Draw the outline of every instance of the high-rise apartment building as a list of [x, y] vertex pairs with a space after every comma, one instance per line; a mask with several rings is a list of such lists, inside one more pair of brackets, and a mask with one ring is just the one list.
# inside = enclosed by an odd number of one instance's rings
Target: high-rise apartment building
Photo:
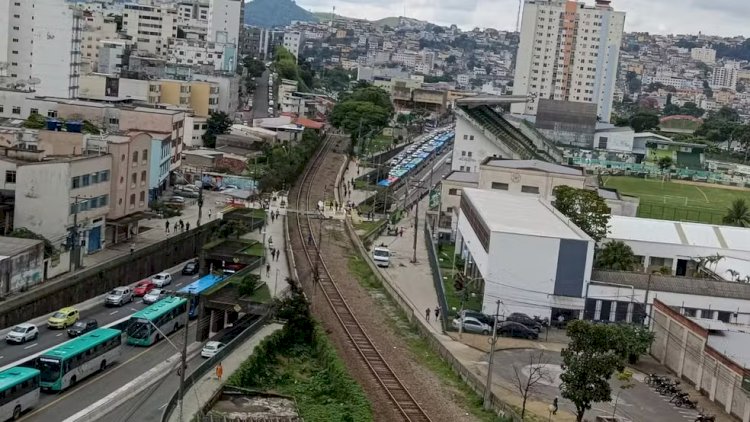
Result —
[[529, 101], [511, 105], [511, 112], [536, 115], [539, 100], [543, 98], [575, 102], [597, 103], [597, 113], [602, 121], [609, 122], [617, 74], [620, 47], [624, 29], [625, 13], [613, 10], [609, 0], [597, 0], [593, 7], [582, 2], [559, 0], [526, 0], [523, 11], [520, 40], [516, 61], [513, 95], [530, 95]]
[[36, 90], [39, 95], [73, 98], [77, 96], [81, 60], [82, 12], [61, 1], [55, 0], [0, 0], [0, 7], [0, 49], [0, 67], [10, 83], [23, 83]]
[[241, 20], [242, 0], [209, 0], [208, 35], [210, 41], [238, 44], [239, 40], [240, 24]]
[[690, 51], [692, 59], [698, 61], [709, 64], [714, 64], [716, 61], [716, 50], [711, 48], [705, 47], [699, 48], [692, 48]]
[[727, 62], [722, 66], [717, 66], [713, 68], [713, 74], [712, 72], [710, 87], [716, 89], [726, 88], [736, 90], [739, 70], [740, 68], [739, 63], [733, 62]]
[[164, 57], [168, 56], [169, 51], [169, 38], [177, 38], [178, 16], [178, 10], [168, 5], [124, 4], [122, 28], [124, 32], [131, 37], [135, 44], [136, 50], [146, 52]]

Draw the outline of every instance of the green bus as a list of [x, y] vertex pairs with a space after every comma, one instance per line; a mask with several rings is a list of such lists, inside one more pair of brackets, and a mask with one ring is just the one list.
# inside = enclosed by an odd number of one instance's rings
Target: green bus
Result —
[[0, 372], [0, 420], [5, 421], [11, 419], [16, 420], [20, 418], [22, 412], [34, 407], [38, 404], [40, 396], [40, 371], [36, 369], [19, 366]]
[[37, 367], [41, 372], [41, 386], [42, 390], [62, 391], [98, 371], [102, 371], [110, 364], [118, 360], [122, 351], [122, 331], [110, 328], [99, 328], [67, 342], [45, 353], [37, 358]]
[[130, 319], [127, 328], [128, 344], [143, 346], [150, 346], [161, 338], [164, 333], [171, 333], [175, 332], [182, 326], [186, 325], [188, 321], [187, 307], [188, 303], [186, 298], [170, 296], [165, 298], [146, 308], [133, 314]]

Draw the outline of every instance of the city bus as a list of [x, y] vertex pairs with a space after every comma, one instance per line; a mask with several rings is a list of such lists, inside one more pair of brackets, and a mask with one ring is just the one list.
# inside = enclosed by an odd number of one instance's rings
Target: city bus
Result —
[[67, 342], [45, 353], [37, 358], [37, 367], [41, 372], [41, 390], [61, 391], [75, 384], [90, 375], [98, 371], [102, 371], [110, 364], [119, 360], [122, 350], [122, 331], [110, 328], [99, 328]]
[[5, 421], [11, 419], [16, 420], [20, 418], [22, 412], [34, 407], [38, 404], [40, 396], [40, 370], [20, 366], [0, 372], [0, 420]]
[[127, 330], [128, 344], [143, 346], [149, 346], [160, 339], [163, 333], [171, 333], [176, 331], [182, 326], [186, 325], [188, 321], [187, 319], [188, 301], [184, 298], [171, 296], [165, 298], [146, 308], [133, 314], [129, 321]]

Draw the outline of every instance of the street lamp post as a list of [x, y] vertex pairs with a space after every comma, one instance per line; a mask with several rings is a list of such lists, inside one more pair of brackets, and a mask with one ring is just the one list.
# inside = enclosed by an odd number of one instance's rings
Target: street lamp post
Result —
[[497, 318], [499, 314], [499, 307], [502, 302], [498, 299], [496, 302], [496, 312], [494, 315], [494, 320], [492, 337], [490, 343], [491, 347], [489, 357], [487, 377], [485, 390], [484, 395], [484, 399], [483, 406], [485, 410], [489, 410], [491, 406], [490, 407], [490, 402], [492, 382], [492, 370], [494, 355], [495, 347], [497, 340]]

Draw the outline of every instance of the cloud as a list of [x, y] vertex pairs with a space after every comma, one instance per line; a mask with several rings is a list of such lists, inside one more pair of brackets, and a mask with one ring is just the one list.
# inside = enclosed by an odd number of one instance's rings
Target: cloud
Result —
[[[406, 9], [406, 16], [444, 25], [455, 24], [464, 29], [492, 27], [503, 30], [514, 30], [519, 0], [316, 0], [297, 0], [301, 7], [318, 11], [329, 11], [335, 3], [337, 13], [346, 16], [374, 20], [386, 17], [403, 15]], [[613, 0], [612, 4], [615, 9], [626, 12], [626, 31], [634, 31], [667, 34], [667, 33], [696, 34], [700, 31], [705, 34], [729, 36], [739, 35], [747, 32], [747, 17], [750, 13], [750, 0]], [[593, 4], [593, 0], [587, 0], [587, 4]]]

